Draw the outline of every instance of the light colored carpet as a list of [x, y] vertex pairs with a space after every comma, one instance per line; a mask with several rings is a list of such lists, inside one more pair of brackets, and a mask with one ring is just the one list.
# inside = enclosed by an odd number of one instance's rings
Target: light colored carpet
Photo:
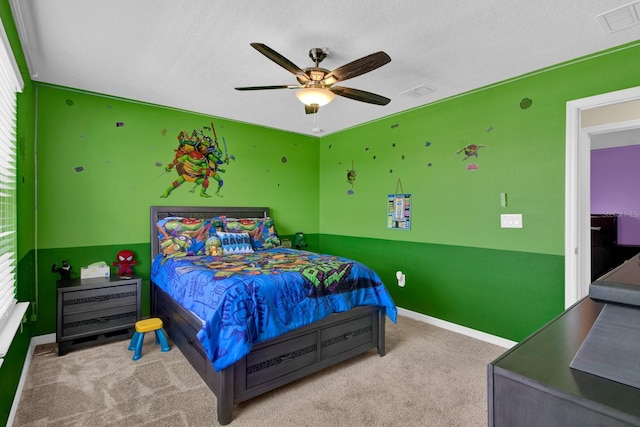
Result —
[[[386, 356], [380, 358], [374, 350], [321, 372], [235, 406], [233, 426], [279, 425], [283, 426], [487, 426], [486, 366], [506, 349], [404, 317], [399, 317], [397, 325], [387, 321]], [[22, 394], [14, 423], [14, 427], [66, 426], [153, 426], [168, 427], [217, 425], [215, 396], [195, 372], [177, 348], [163, 354], [154, 342], [154, 334], [146, 334], [142, 358], [134, 362], [126, 340], [73, 351], [62, 357], [57, 357], [55, 345], [37, 347]]]

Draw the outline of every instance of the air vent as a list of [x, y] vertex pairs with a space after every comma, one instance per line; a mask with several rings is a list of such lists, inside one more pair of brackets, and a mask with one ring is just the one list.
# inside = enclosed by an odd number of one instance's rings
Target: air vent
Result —
[[423, 85], [418, 86], [406, 91], [400, 93], [400, 95], [403, 95], [414, 98], [418, 98], [426, 95], [431, 93], [435, 90], [434, 89], [427, 86], [423, 84]]
[[610, 33], [618, 31], [635, 25], [640, 24], [640, 1], [636, 2], [632, 2], [604, 13], [596, 16], [597, 19], [605, 32]]

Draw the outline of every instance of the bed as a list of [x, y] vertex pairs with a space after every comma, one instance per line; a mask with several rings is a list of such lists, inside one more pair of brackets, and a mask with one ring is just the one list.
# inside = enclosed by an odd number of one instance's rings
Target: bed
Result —
[[[367, 285], [365, 279], [351, 279], [358, 269], [379, 280], [374, 272], [359, 263], [341, 258], [278, 247], [277, 243], [263, 239], [267, 233], [251, 235], [252, 246], [259, 243], [254, 253], [226, 253], [231, 246], [224, 245], [225, 254], [221, 254], [222, 238], [228, 238], [225, 226], [238, 225], [237, 219], [270, 219], [269, 209], [248, 207], [166, 207], [154, 206], [150, 208], [151, 250], [151, 315], [163, 319], [165, 331], [217, 397], [217, 421], [223, 425], [232, 422], [234, 405], [373, 349], [382, 357], [385, 353], [385, 316], [396, 320], [396, 308], [382, 282]], [[170, 241], [166, 225], [176, 219], [192, 222], [204, 221], [209, 226], [204, 253], [199, 252], [175, 255], [166, 248], [179, 247], [184, 242]], [[268, 289], [262, 284], [264, 269], [274, 269], [280, 291], [285, 297], [276, 300], [277, 308], [261, 303], [272, 298], [262, 296], [255, 289]], [[318, 281], [318, 271], [341, 275], [332, 282]], [[304, 275], [302, 291], [295, 288], [293, 272]], [[249, 292], [243, 307], [236, 305], [241, 298], [231, 297], [240, 292]], [[320, 320], [312, 320], [308, 315], [311, 311], [320, 313]], [[239, 237], [243, 234], [236, 234], [238, 243], [235, 248], [247, 243]], [[338, 299], [353, 302], [353, 307], [345, 307]], [[323, 263], [327, 260], [333, 268], [326, 270]], [[200, 232], [193, 240], [205, 241]], [[312, 310], [308, 304], [319, 301]], [[329, 274], [319, 275], [328, 280]], [[349, 295], [338, 298], [337, 294]]]

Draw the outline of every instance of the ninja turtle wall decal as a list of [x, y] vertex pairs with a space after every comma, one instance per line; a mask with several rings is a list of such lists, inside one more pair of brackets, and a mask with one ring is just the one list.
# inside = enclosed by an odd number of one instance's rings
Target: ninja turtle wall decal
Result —
[[[471, 144], [457, 151], [456, 155], [464, 152], [465, 156], [462, 161], [465, 161], [471, 157], [478, 158], [478, 152], [480, 148], [484, 148], [484, 145]], [[477, 163], [466, 164], [466, 171], [473, 171], [478, 170], [479, 167]]]
[[464, 161], [471, 157], [478, 157], [478, 152], [480, 148], [484, 148], [485, 146], [483, 145], [471, 144], [457, 151], [456, 154], [460, 154], [460, 153], [464, 152], [465, 156], [462, 161]]
[[224, 164], [228, 165], [233, 157], [228, 154], [226, 140], [222, 136], [223, 150], [220, 146], [213, 123], [209, 126], [204, 126], [213, 136], [213, 138], [205, 133], [203, 129], [198, 131], [194, 130], [190, 133], [186, 131], [180, 131], [177, 137], [179, 143], [173, 159], [166, 167], [161, 176], [175, 168], [178, 178], [171, 183], [160, 197], [166, 198], [176, 189], [186, 182], [195, 184], [189, 191], [194, 192], [200, 186], [200, 197], [212, 197], [207, 192], [210, 185], [210, 178], [218, 183], [215, 195], [223, 197], [219, 194], [224, 182], [220, 174], [226, 171], [219, 166]]
[[352, 161], [352, 168], [349, 170], [347, 170], [347, 182], [351, 185], [351, 189], [347, 191], [347, 194], [352, 195], [354, 194], [353, 187], [356, 177], [356, 171], [355, 169], [353, 159]]

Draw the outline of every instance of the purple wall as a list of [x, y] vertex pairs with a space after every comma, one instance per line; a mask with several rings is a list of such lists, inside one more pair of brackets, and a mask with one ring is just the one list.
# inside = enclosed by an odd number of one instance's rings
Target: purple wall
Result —
[[595, 150], [591, 150], [591, 214], [618, 214], [618, 244], [625, 245], [640, 245], [640, 145]]

